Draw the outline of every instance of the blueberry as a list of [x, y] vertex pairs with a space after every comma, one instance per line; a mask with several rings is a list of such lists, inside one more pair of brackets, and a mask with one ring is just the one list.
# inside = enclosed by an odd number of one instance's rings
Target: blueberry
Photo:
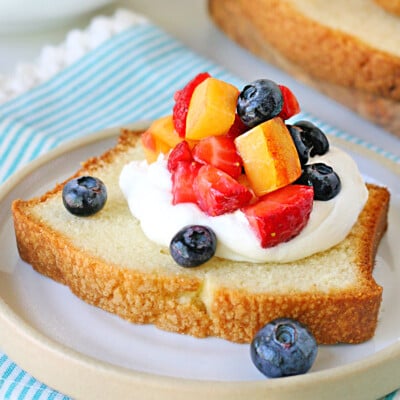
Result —
[[204, 263], [213, 257], [215, 253], [217, 240], [214, 232], [209, 227], [198, 225], [190, 225], [192, 226], [187, 226], [180, 230], [172, 239], [170, 243], [170, 251], [171, 255], [178, 265], [185, 267], [195, 267]]
[[89, 216], [94, 214], [101, 210], [105, 204], [107, 199], [107, 191], [103, 182], [97, 178], [89, 176], [84, 176], [72, 179], [65, 184], [62, 193], [63, 204], [68, 211], [73, 214], [79, 216]]
[[303, 132], [301, 128], [293, 125], [287, 125], [287, 127], [290, 133], [296, 148], [300, 161], [301, 165], [305, 165], [308, 162], [309, 158], [310, 149], [306, 143], [305, 142], [302, 136], [302, 132]]
[[249, 127], [253, 127], [276, 116], [281, 112], [283, 105], [283, 95], [278, 85], [272, 81], [267, 79], [259, 79], [245, 86], [239, 95], [237, 103], [237, 113], [244, 124]]
[[314, 190], [314, 199], [325, 201], [333, 198], [341, 191], [341, 182], [339, 177], [333, 168], [323, 163], [313, 163], [315, 164], [304, 165], [302, 174], [295, 183], [306, 185], [313, 186]]
[[315, 339], [307, 327], [295, 320], [287, 318], [279, 318], [265, 325], [255, 336], [250, 347], [251, 358], [258, 370], [266, 376], [272, 378], [303, 374], [307, 372], [312, 366], [315, 360], [318, 349], [317, 344]]
[[294, 126], [298, 127], [302, 130], [301, 135], [302, 140], [309, 149], [309, 155], [312, 157], [316, 155], [323, 155], [329, 151], [329, 143], [327, 138], [325, 134], [317, 126], [312, 123], [308, 121], [297, 121]]

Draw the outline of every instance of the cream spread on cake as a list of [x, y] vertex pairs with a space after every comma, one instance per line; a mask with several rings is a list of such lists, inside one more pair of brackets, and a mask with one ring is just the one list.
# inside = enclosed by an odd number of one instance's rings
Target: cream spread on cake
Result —
[[352, 228], [367, 200], [368, 192], [355, 162], [347, 153], [335, 147], [331, 147], [328, 153], [322, 156], [314, 156], [308, 163], [322, 162], [332, 167], [340, 177], [342, 186], [340, 193], [330, 201], [315, 201], [308, 223], [298, 236], [288, 241], [269, 248], [262, 248], [246, 217], [240, 210], [213, 217], [208, 216], [193, 203], [182, 203], [172, 206], [171, 176], [167, 168], [167, 161], [161, 155], [156, 162], [149, 164], [145, 161], [133, 161], [124, 167], [120, 176], [120, 186], [127, 200], [131, 212], [140, 222], [144, 234], [151, 240], [167, 248], [172, 238], [179, 230], [188, 225], [197, 224], [209, 226], [216, 233], [218, 240], [216, 255], [223, 258], [239, 261], [256, 262], [288, 262], [304, 258], [332, 247], [344, 239]]

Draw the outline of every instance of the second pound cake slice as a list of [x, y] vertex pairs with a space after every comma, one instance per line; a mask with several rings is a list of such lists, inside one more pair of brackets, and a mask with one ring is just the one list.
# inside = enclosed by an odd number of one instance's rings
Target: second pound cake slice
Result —
[[400, 48], [399, 44], [400, 30], [400, 16], [386, 12], [378, 3], [399, 11], [399, 1], [371, 0], [342, 0], [329, 2], [322, 0], [255, 0], [250, 3], [246, 1], [208, 0], [210, 15], [218, 27], [231, 38], [247, 49], [269, 62], [281, 68], [292, 76], [326, 94], [398, 136], [400, 135]]

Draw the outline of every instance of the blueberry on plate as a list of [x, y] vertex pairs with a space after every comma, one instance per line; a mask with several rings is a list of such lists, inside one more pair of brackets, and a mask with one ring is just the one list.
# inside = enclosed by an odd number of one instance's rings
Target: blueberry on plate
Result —
[[71, 213], [78, 216], [89, 216], [95, 214], [103, 208], [107, 199], [107, 192], [106, 187], [102, 181], [98, 178], [89, 176], [82, 176], [77, 178], [72, 179], [65, 184], [62, 193], [62, 198], [65, 208]]
[[249, 127], [253, 127], [259, 124], [275, 117], [281, 112], [283, 105], [283, 97], [280, 87], [274, 82], [267, 79], [259, 79], [245, 86], [239, 95], [237, 103], [237, 113], [244, 124]]
[[309, 151], [309, 155], [312, 157], [316, 155], [323, 155], [329, 151], [329, 142], [326, 136], [321, 129], [316, 126], [311, 122], [302, 120], [292, 124], [302, 130], [301, 135], [302, 140], [304, 144], [308, 147]]
[[208, 227], [200, 225], [191, 225], [185, 227], [178, 232], [176, 234], [172, 239], [169, 247], [171, 255], [177, 264], [183, 267], [195, 267], [204, 263], [213, 257], [215, 253], [217, 241], [215, 233]]
[[316, 163], [312, 164], [304, 165], [302, 174], [295, 183], [304, 185], [313, 186], [314, 190], [314, 199], [317, 200], [326, 201], [335, 197], [341, 191], [341, 182], [339, 177], [333, 168], [323, 163]]
[[306, 326], [293, 319], [287, 318], [280, 318], [272, 321], [264, 326], [255, 336], [250, 346], [251, 358], [257, 369], [267, 377], [273, 378], [304, 374], [311, 368], [316, 358], [318, 349], [316, 340]]

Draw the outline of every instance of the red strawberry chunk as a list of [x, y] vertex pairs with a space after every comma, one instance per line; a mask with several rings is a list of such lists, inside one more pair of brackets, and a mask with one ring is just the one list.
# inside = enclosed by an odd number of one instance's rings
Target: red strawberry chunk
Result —
[[211, 75], [206, 72], [200, 73], [186, 85], [183, 89], [176, 91], [174, 97], [175, 103], [173, 107], [173, 123], [176, 130], [180, 137], [185, 137], [186, 127], [186, 119], [191, 98], [194, 91], [197, 86]]
[[178, 163], [178, 162], [183, 161], [189, 162], [193, 161], [191, 150], [188, 143], [185, 141], [181, 141], [183, 142], [178, 143], [170, 153], [168, 157], [167, 167], [168, 169], [171, 173], [175, 170]]
[[297, 236], [306, 225], [308, 221], [313, 205], [313, 189], [311, 186], [299, 185], [289, 185], [263, 196], [254, 204], [244, 207], [243, 210], [252, 228], [260, 239], [261, 245], [264, 248], [272, 247], [280, 243], [285, 242]]
[[225, 136], [210, 136], [199, 141], [193, 149], [192, 153], [195, 161], [204, 164], [209, 164], [225, 172], [234, 178], [238, 178], [242, 171], [242, 162], [241, 158], [237, 152], [236, 147], [232, 139]]
[[211, 165], [203, 165], [199, 170], [193, 182], [193, 188], [199, 208], [207, 214], [211, 216], [217, 216], [226, 213], [232, 212], [246, 205], [252, 199], [252, 195], [250, 191], [226, 173]]
[[278, 116], [282, 118], [284, 120], [286, 120], [300, 112], [300, 107], [297, 99], [290, 89], [287, 87], [283, 85], [278, 85], [281, 90], [283, 97], [283, 107], [279, 115]]
[[248, 127], [243, 123], [238, 114], [235, 114], [235, 119], [233, 124], [227, 133], [226, 136], [232, 139], [233, 140], [238, 136], [242, 134], [247, 130], [248, 130]]
[[196, 177], [201, 166], [201, 164], [194, 162], [183, 161], [179, 161], [176, 165], [174, 170], [172, 174], [172, 196], [173, 194], [172, 204], [175, 205], [179, 203], [183, 203], [188, 202], [196, 203], [197, 198], [193, 190], [193, 184], [195, 177]]

